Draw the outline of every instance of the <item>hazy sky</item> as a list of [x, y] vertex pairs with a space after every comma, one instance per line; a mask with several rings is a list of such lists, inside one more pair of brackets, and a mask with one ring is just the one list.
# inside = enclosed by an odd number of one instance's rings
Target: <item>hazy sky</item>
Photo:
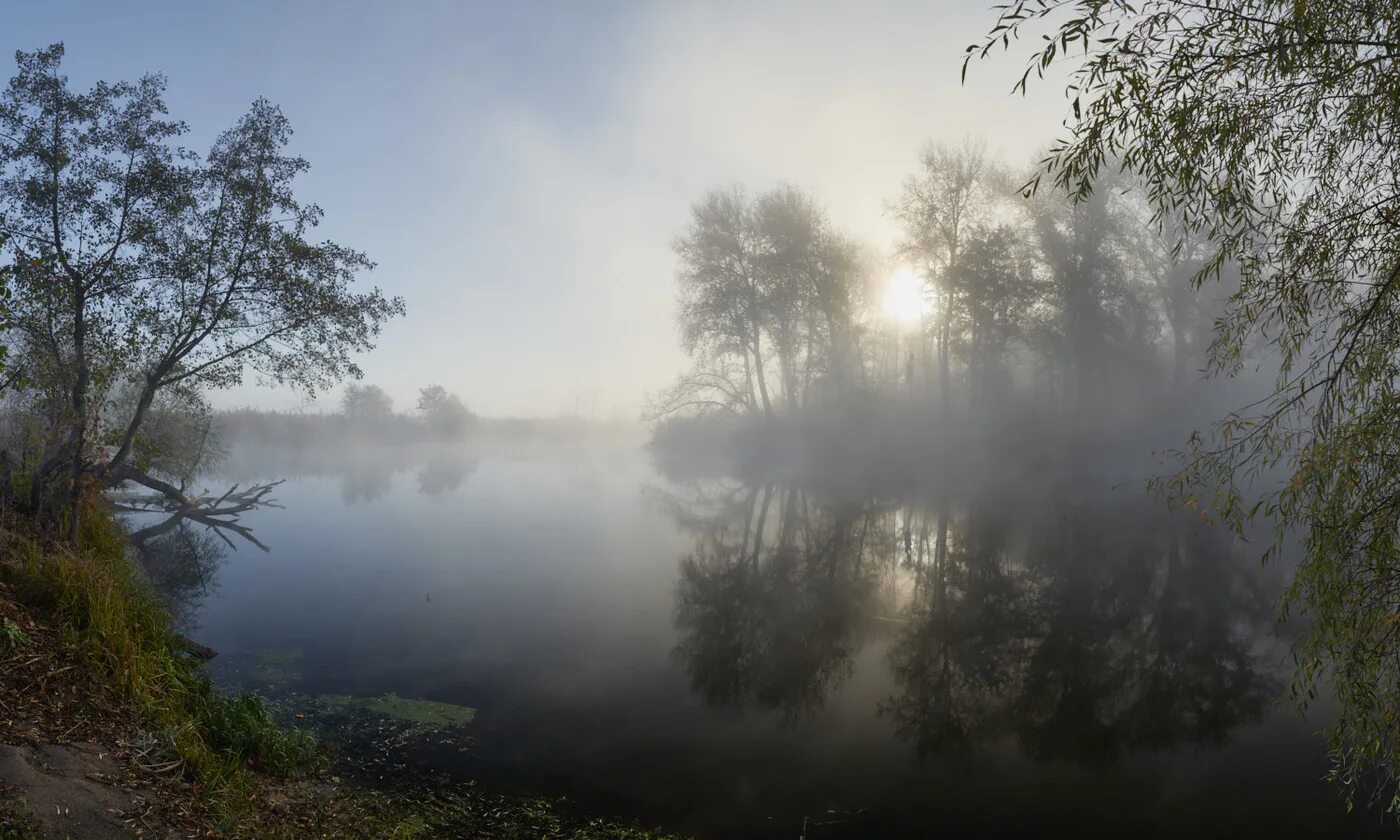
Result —
[[[551, 414], [576, 410], [635, 417], [645, 392], [661, 387], [686, 365], [674, 331], [675, 263], [668, 244], [686, 222], [690, 203], [710, 188], [739, 184], [758, 191], [783, 179], [814, 192], [840, 227], [877, 248], [888, 248], [894, 235], [885, 209], [926, 141], [983, 137], [991, 152], [1026, 162], [1050, 139], [1063, 113], [1063, 98], [1048, 86], [1030, 101], [1009, 95], [1023, 54], [974, 65], [967, 86], [958, 85], [962, 49], [988, 27], [992, 14], [981, 0], [828, 3], [614, 2], [531, 3], [400, 2], [72, 3], [8, 2], [0, 14], [0, 43], [8, 54], [62, 40], [68, 46], [67, 73], [79, 85], [159, 71], [169, 76], [168, 105], [193, 128], [186, 144], [201, 150], [260, 94], [281, 105], [296, 130], [294, 150], [312, 162], [299, 195], [325, 209], [324, 235], [367, 252], [379, 267], [364, 279], [406, 299], [409, 314], [386, 329], [377, 351], [361, 360], [368, 382], [380, 383], [403, 405], [423, 383], [440, 382], [485, 414]], [[301, 397], [245, 387], [215, 399], [221, 405], [294, 406]]]

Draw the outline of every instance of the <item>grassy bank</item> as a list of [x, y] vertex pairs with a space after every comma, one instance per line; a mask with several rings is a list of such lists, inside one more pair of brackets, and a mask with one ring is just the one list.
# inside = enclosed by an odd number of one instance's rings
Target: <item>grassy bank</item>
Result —
[[[16, 676], [24, 685], [12, 690], [35, 700], [22, 713], [45, 718], [26, 730], [25, 741], [60, 741], [71, 736], [103, 743], [128, 766], [127, 786], [142, 786], [159, 805], [149, 810], [168, 828], [204, 836], [273, 838], [336, 837], [560, 837], [641, 840], [660, 836], [631, 826], [581, 817], [549, 799], [494, 796], [471, 787], [399, 785], [391, 790], [373, 790], [344, 783], [328, 771], [328, 755], [309, 731], [281, 726], [258, 695], [225, 693], [212, 685], [201, 663], [185, 654], [165, 612], [128, 557], [123, 529], [111, 518], [93, 511], [73, 548], [48, 538], [23, 517], [7, 516], [0, 524], [0, 596], [6, 608], [0, 660], [22, 662], [34, 676]], [[0, 812], [0, 838], [25, 837], [22, 809]]]
[[8, 521], [4, 576], [24, 603], [40, 608], [58, 624], [62, 640], [73, 648], [83, 665], [112, 687], [151, 736], [150, 758], [172, 771], [178, 770], [210, 803], [218, 814], [239, 818], [255, 803], [255, 774], [282, 776], [313, 768], [320, 759], [311, 733], [278, 727], [260, 699], [253, 695], [228, 695], [215, 690], [199, 662], [183, 654], [162, 606], [140, 580], [125, 550], [125, 533], [109, 516], [89, 515], [75, 549], [49, 541], [16, 520]]

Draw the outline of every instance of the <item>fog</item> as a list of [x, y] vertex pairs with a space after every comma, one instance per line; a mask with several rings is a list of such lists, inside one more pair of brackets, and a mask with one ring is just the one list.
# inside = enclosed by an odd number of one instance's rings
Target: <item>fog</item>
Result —
[[[1400, 370], [1388, 327], [1393, 218], [1330, 240], [1316, 232], [1372, 212], [1369, 189], [1312, 195], [1312, 169], [1252, 138], [1238, 148], [1229, 103], [1254, 91], [1227, 60], [1215, 131], [1191, 136], [1190, 110], [1157, 120], [1134, 61], [1159, 70], [1165, 109], [1199, 93], [1172, 62], [1194, 53], [1198, 17], [1248, 28], [1259, 20], [1206, 4], [1119, 48], [1112, 16], [1138, 12], [1086, 2], [1083, 18], [963, 2], [385, 3], [94, 6], [68, 1], [8, 8], [0, 37], [18, 68], [0, 103], [0, 509], [31, 517], [45, 537], [79, 546], [90, 523], [119, 520], [115, 553], [129, 556], [218, 690], [264, 697], [270, 720], [311, 729], [327, 745], [325, 778], [412, 800], [432, 789], [567, 817], [699, 837], [909, 837], [1127, 831], [1146, 836], [1304, 832], [1383, 836], [1395, 828], [1395, 643], [1393, 407]], [[427, 822], [439, 836], [516, 836], [459, 814]], [[426, 719], [392, 714], [399, 702], [429, 704]]]
[[[206, 141], [262, 95], [284, 107], [296, 132], [291, 148], [313, 164], [298, 188], [327, 211], [321, 234], [364, 250], [378, 265], [369, 280], [405, 297], [412, 316], [389, 325], [375, 353], [361, 360], [368, 378], [405, 404], [421, 385], [438, 381], [487, 415], [549, 415], [580, 410], [601, 417], [637, 417], [646, 392], [665, 386], [684, 359], [674, 339], [674, 262], [668, 246], [693, 200], [706, 189], [738, 183], [761, 189], [784, 179], [813, 190], [843, 225], [881, 251], [891, 246], [895, 229], [884, 211], [926, 141], [980, 136], [1021, 164], [1050, 139], [1061, 109], [1057, 96], [1020, 99], [1009, 94], [1014, 67], [1001, 67], [957, 85], [961, 49], [985, 29], [985, 10], [965, 3], [829, 4], [818, 15], [800, 4], [547, 5], [515, 11], [474, 4], [415, 4], [404, 10], [363, 2], [288, 10], [253, 3], [192, 14], [181, 4], [151, 4], [143, 15], [53, 6], [21, 7], [6, 20], [7, 51], [64, 40], [70, 49], [66, 70], [78, 84], [159, 70], [168, 76], [170, 109], [190, 124], [196, 147]], [[303, 404], [306, 395], [247, 387], [216, 395], [219, 406], [291, 408]], [[258, 23], [269, 16], [279, 20], [274, 39]]]

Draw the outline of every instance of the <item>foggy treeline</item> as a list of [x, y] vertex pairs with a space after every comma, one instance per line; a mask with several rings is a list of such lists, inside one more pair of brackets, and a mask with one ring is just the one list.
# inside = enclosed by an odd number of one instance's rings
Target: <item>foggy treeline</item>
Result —
[[243, 408], [213, 412], [209, 419], [218, 439], [229, 444], [242, 443], [293, 447], [332, 448], [349, 444], [400, 445], [473, 441], [567, 439], [606, 433], [624, 433], [630, 430], [624, 425], [569, 415], [550, 417], [483, 417], [469, 409], [459, 396], [436, 384], [420, 389], [414, 406], [403, 410], [378, 384], [351, 384], [345, 387], [335, 410], [283, 411]]
[[351, 383], [344, 389], [335, 412], [284, 412], [243, 408], [218, 413], [216, 425], [225, 438], [251, 442], [293, 444], [313, 444], [328, 438], [400, 442], [461, 440], [479, 426], [480, 418], [469, 409], [459, 396], [436, 384], [419, 389], [415, 405], [409, 411], [397, 410], [392, 398], [379, 385]]
[[1192, 424], [1217, 415], [1251, 387], [1246, 377], [1220, 383], [1203, 380], [1215, 319], [1232, 282], [1228, 266], [1209, 293], [1198, 293], [1191, 281], [1204, 267], [1207, 249], [1158, 226], [1139, 191], [1124, 179], [1103, 183], [1085, 201], [1071, 202], [1061, 193], [1022, 194], [1027, 173], [988, 156], [978, 143], [929, 146], [887, 210], [902, 232], [894, 254], [880, 255], [838, 231], [812, 196], [788, 184], [753, 196], [739, 188], [711, 192], [694, 205], [691, 222], [673, 243], [680, 263], [679, 335], [695, 366], [652, 402], [658, 447], [673, 456], [701, 445], [743, 451], [743, 463], [791, 463], [842, 457], [861, 470], [899, 470], [914, 452], [941, 460], [976, 449], [1002, 461], [1053, 454], [1108, 459], [1116, 441], [1136, 455], [1182, 443]]
[[[657, 209], [648, 179], [715, 163], [686, 157], [734, 118], [697, 97], [760, 80], [745, 56], [722, 56], [629, 12], [520, 19], [531, 33], [604, 25], [621, 47], [569, 64], [589, 86], [555, 89], [558, 49], [485, 49], [517, 61], [495, 77], [390, 53], [395, 108], [372, 122], [390, 131], [331, 159], [373, 162], [321, 182], [341, 230], [388, 254], [389, 291], [367, 284], [371, 255], [320, 233], [324, 212], [303, 190], [307, 151], [350, 135], [327, 124], [294, 144], [291, 119], [263, 97], [203, 137], [167, 106], [165, 76], [71, 83], [62, 42], [19, 53], [0, 97], [0, 514], [51, 552], [50, 584], [94, 586], [85, 603], [112, 604], [101, 569], [126, 593], [127, 534], [180, 624], [192, 624], [225, 556], [282, 542], [292, 562], [249, 569], [300, 597], [278, 602], [271, 584], [247, 590], [238, 623], [276, 602], [298, 637], [311, 581], [331, 603], [307, 637], [345, 625], [316, 666], [324, 677], [390, 697], [483, 705], [482, 744], [507, 735], [513, 762], [536, 735], [588, 734], [588, 769], [571, 776], [556, 736], [535, 777], [587, 786], [609, 753], [629, 765], [710, 761], [689, 717], [683, 754], [658, 741], [632, 753], [601, 718], [572, 717], [596, 696], [612, 709], [670, 715], [626, 649], [667, 650], [702, 704], [798, 720], [846, 692], [921, 757], [972, 753], [1104, 767], [1135, 751], [1157, 751], [1147, 786], [1121, 806], [1162, 813], [1178, 746], [1276, 736], [1261, 728], [1291, 669], [1291, 698], [1304, 710], [1321, 695], [1332, 778], [1354, 804], [1400, 809], [1400, 79], [1400, 13], [1381, 0], [1007, 0], [982, 22], [950, 12], [939, 25], [976, 25], [963, 69], [1032, 46], [1014, 91], [1062, 78], [1063, 123], [1038, 159], [1000, 159], [976, 139], [908, 148], [908, 176], [889, 182], [881, 223], [894, 234], [877, 247], [842, 228], [848, 196], [779, 181], [788, 165], [830, 186], [835, 145], [790, 162], [787, 155], [829, 123], [798, 112], [864, 113], [873, 144], [840, 149], [861, 165], [916, 131], [986, 130], [1022, 153], [1045, 136], [1025, 106], [1026, 137], [1013, 137], [986, 102], [942, 124], [899, 84], [862, 88], [850, 53], [793, 31], [787, 60], [821, 52], [815, 91], [782, 90], [795, 109], [726, 139], [766, 165], [759, 180], [699, 194], [674, 235], [677, 334], [687, 368], [645, 405], [666, 528], [633, 516], [632, 427], [578, 416], [484, 418], [481, 405], [538, 405], [568, 380], [604, 375], [619, 393], [656, 369], [645, 341], [625, 345], [611, 314], [652, 315], [657, 298], [630, 285], [666, 279], [628, 268], [639, 225], [612, 224], [617, 241], [595, 249], [581, 217], [633, 221]], [[152, 674], [149, 698], [157, 730], [184, 733], [160, 754], [195, 792], [260, 766], [270, 750], [226, 751], [203, 671], [163, 668], [177, 652], [163, 629], [151, 636], [153, 657], [112, 648]], [[769, 805], [756, 783], [798, 775], [806, 751], [705, 768], [734, 786], [713, 804], [680, 785], [638, 794], [717, 811]], [[336, 404], [306, 410], [226, 409], [229, 391], [254, 384], [281, 389], [249, 400], [336, 393]], [[275, 505], [283, 482], [314, 541], [276, 520], [265, 543], [243, 514]], [[90, 649], [136, 636], [74, 612], [61, 630]], [[408, 308], [399, 291], [442, 317], [418, 320], [365, 372], [360, 363]], [[326, 118], [353, 77], [328, 70], [301, 80]], [[1004, 803], [1042, 811], [1057, 785], [1024, 775]], [[295, 43], [329, 69], [349, 29]], [[590, 206], [538, 200], [544, 180], [590, 192]], [[726, 31], [764, 34], [766, 16], [722, 10]], [[666, 66], [589, 64], [603, 54], [664, 57]], [[437, 130], [479, 113], [496, 120], [462, 138]], [[578, 470], [596, 436], [627, 444]], [[341, 191], [370, 169], [386, 192]], [[692, 53], [723, 73], [670, 71]], [[383, 685], [362, 652], [384, 640]], [[879, 31], [915, 20], [859, 11]], [[884, 683], [851, 684], [878, 656]], [[600, 128], [600, 102], [634, 122]], [[848, 787], [856, 764], [843, 762], [826, 781]], [[493, 99], [462, 105], [468, 77]], [[772, 38], [736, 42], [768, 60]], [[639, 95], [594, 82], [641, 79]], [[198, 99], [218, 104], [234, 93], [211, 85]], [[674, 601], [651, 611], [645, 586]], [[916, 57], [944, 61], [935, 38]], [[511, 35], [487, 14], [480, 31]], [[802, 807], [833, 811], [809, 790]]]
[[240, 481], [273, 480], [295, 476], [336, 476], [341, 482], [341, 499], [347, 503], [372, 501], [390, 492], [394, 475], [412, 472], [419, 494], [434, 496], [457, 489], [476, 468], [478, 458], [487, 453], [508, 455], [602, 439], [632, 440], [636, 431], [630, 426], [574, 416], [542, 417], [483, 417], [470, 410], [460, 398], [437, 384], [423, 387], [411, 409], [400, 409], [382, 387], [372, 384], [350, 384], [344, 389], [335, 411], [281, 411], [246, 408], [212, 412], [203, 421], [209, 429], [207, 451], [197, 460], [200, 471], [216, 467], [222, 477]]

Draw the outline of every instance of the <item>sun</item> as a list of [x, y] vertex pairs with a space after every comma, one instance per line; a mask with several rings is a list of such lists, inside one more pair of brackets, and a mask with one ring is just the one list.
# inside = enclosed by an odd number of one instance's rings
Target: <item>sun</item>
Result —
[[881, 309], [884, 316], [906, 328], [916, 326], [931, 309], [924, 278], [911, 267], [903, 266], [888, 279], [882, 301]]

